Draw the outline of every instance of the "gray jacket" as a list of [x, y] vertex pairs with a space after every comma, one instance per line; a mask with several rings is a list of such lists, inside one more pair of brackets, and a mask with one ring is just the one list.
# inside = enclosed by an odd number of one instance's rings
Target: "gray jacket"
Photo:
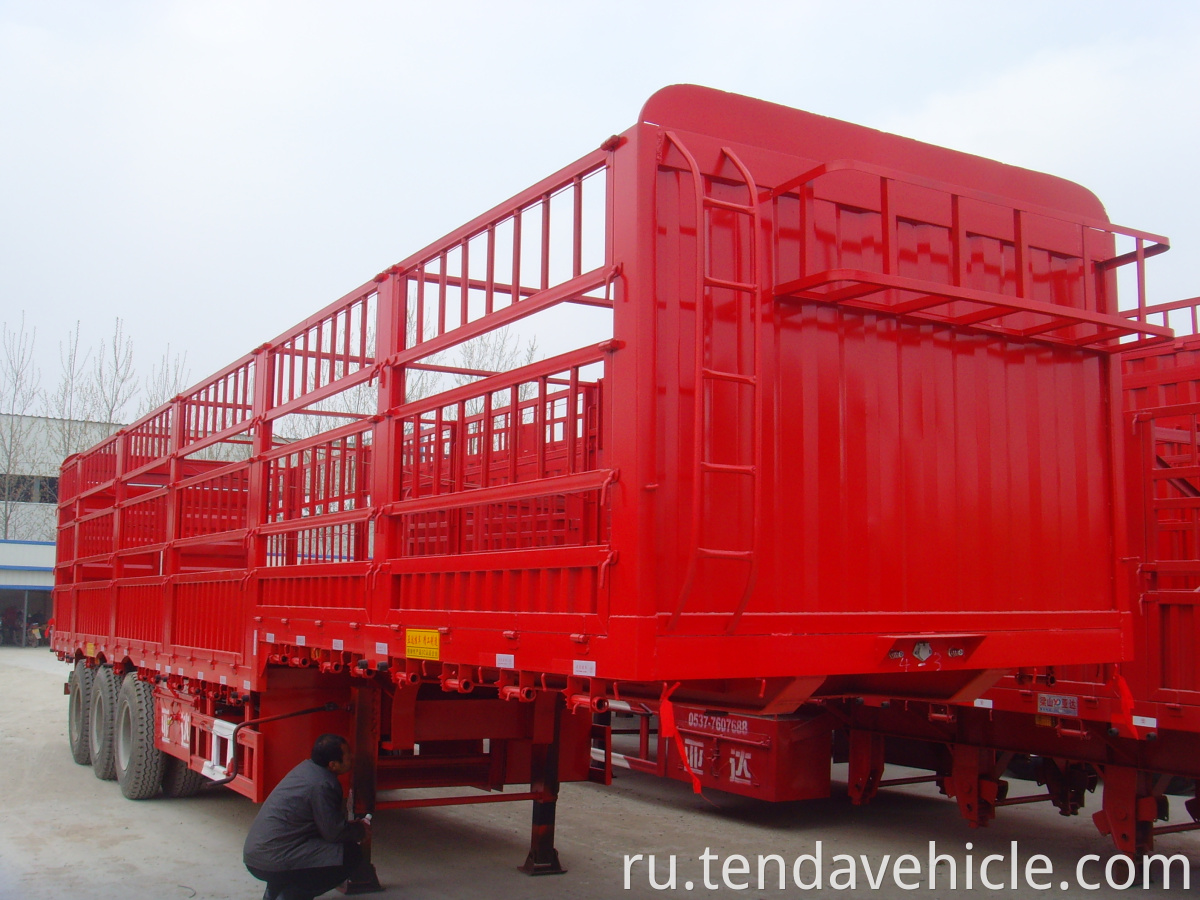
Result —
[[360, 822], [346, 822], [341, 784], [336, 776], [328, 769], [307, 760], [298, 765], [282, 779], [263, 804], [251, 827], [244, 845], [244, 862], [248, 866], [270, 872], [341, 865], [344, 860], [343, 842], [362, 840], [364, 829]]

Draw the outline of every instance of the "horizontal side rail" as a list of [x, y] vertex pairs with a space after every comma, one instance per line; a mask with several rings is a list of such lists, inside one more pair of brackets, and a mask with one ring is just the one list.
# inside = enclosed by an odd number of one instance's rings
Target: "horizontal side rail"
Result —
[[497, 485], [397, 501], [385, 505], [380, 509], [384, 514], [393, 515], [427, 511], [456, 509], [484, 504], [524, 500], [553, 495], [575, 493], [606, 488], [616, 477], [615, 470], [600, 469], [578, 473]]
[[587, 568], [598, 567], [610, 560], [612, 550], [604, 545], [543, 547], [512, 550], [473, 552], [436, 557], [432, 556], [404, 557], [391, 560], [382, 565], [390, 574], [445, 572], [497, 571], [509, 569], [566, 568]]
[[390, 409], [387, 414], [398, 417], [417, 416], [473, 399], [484, 394], [498, 392], [541, 377], [603, 361], [606, 348], [605, 343], [588, 346], [526, 365], [509, 371], [488, 376], [477, 381], [455, 387], [440, 393], [417, 399]]
[[[1100, 347], [1108, 351], [1128, 349], [1116, 340], [1141, 337], [1140, 344], [1173, 337], [1170, 327], [1150, 323], [1146, 295], [1145, 263], [1171, 246], [1165, 237], [1116, 225], [1086, 215], [1072, 214], [884, 167], [851, 160], [837, 160], [817, 166], [758, 196], [761, 203], [772, 204], [778, 217], [780, 199], [790, 197], [798, 202], [799, 232], [786, 239], [796, 244], [794, 257], [777, 246], [776, 265], [792, 269], [798, 262], [798, 272], [776, 282], [775, 296], [840, 304], [1014, 337], [1080, 347]], [[879, 269], [840, 265], [838, 257], [825, 261], [818, 255], [832, 252], [814, 238], [819, 226], [817, 202], [877, 214], [877, 249], [862, 255], [879, 254]], [[944, 274], [930, 277], [904, 277], [897, 271], [904, 262], [901, 246], [902, 225], [931, 227], [944, 232], [948, 267]], [[999, 272], [997, 285], [981, 289], [964, 285], [974, 263], [971, 240], [984, 237], [1012, 259]], [[853, 201], [817, 195], [817, 181], [840, 171], [876, 179], [877, 202], [862, 198], [860, 185]], [[1122, 311], [1105, 274], [1130, 262], [1136, 266], [1136, 307]], [[929, 212], [928, 200], [920, 200], [919, 213], [900, 208], [898, 186], [934, 191], [948, 206]], [[1095, 234], [1133, 238], [1135, 250], [1117, 255], [1097, 251]], [[1069, 226], [1066, 233], [1042, 246], [1031, 241], [1033, 220]], [[1045, 280], [1058, 271], [1051, 262], [1060, 257], [1078, 266], [1059, 273], [1069, 294], [1059, 303], [1057, 281], [1039, 289], [1034, 278]], [[982, 231], [970, 224], [978, 207], [964, 208], [963, 201], [987, 205], [996, 211], [983, 218], [992, 224]], [[939, 314], [931, 308], [965, 302], [983, 308]], [[1005, 320], [1013, 314], [1044, 316], [1043, 322]], [[1034, 300], [1033, 290], [1044, 290], [1055, 302]], [[833, 252], [843, 253], [840, 243]]]
[[[775, 289], [778, 299], [797, 298], [816, 302], [839, 303], [849, 299], [858, 300], [855, 305], [903, 315], [956, 301], [976, 303], [989, 308], [962, 316], [941, 316], [928, 314], [924, 317], [957, 326], [974, 326], [1014, 312], [1028, 312], [1048, 316], [1059, 321], [1014, 331], [1018, 336], [1033, 337], [1049, 331], [1085, 323], [1108, 326], [1113, 331], [1071, 340], [1074, 345], [1085, 346], [1130, 332], [1127, 318], [1120, 314], [1110, 315], [1017, 297], [950, 285], [931, 287], [930, 283], [912, 278], [853, 269], [833, 269], [777, 285]], [[859, 285], [870, 285], [879, 290], [889, 289], [925, 294], [931, 299], [920, 301], [924, 306], [905, 309], [905, 303], [874, 303], [862, 299], [863, 289], [856, 287], [826, 294], [813, 289], [820, 286], [852, 281]], [[1169, 338], [1175, 334], [1169, 327], [1147, 324], [1136, 330], [1158, 337]]]

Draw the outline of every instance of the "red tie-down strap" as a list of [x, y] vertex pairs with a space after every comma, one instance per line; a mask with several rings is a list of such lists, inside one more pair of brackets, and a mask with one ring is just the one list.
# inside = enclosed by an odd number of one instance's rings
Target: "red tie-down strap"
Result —
[[660, 720], [660, 730], [663, 737], [673, 739], [683, 766], [691, 779], [694, 793], [701, 794], [701, 782], [689, 763], [683, 742], [676, 725], [674, 706], [669, 698], [681, 684], [677, 682], [668, 688], [665, 682], [660, 702], [659, 712]]

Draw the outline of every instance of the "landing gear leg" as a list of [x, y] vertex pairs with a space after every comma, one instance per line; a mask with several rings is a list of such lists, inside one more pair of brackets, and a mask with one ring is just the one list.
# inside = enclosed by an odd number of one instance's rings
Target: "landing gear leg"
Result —
[[535, 733], [543, 723], [550, 725], [549, 742], [533, 744], [531, 771], [531, 792], [542, 792], [549, 799], [533, 802], [530, 852], [520, 870], [529, 875], [561, 874], [566, 871], [561, 865], [554, 843], [556, 808], [559, 785], [558, 765], [562, 702], [558, 695], [542, 695], [536, 702], [540, 705], [534, 715], [540, 720], [535, 726]]
[[[353, 744], [354, 762], [353, 780], [354, 814], [357, 818], [375, 811], [376, 773], [379, 748], [379, 724], [381, 708], [380, 690], [373, 684], [356, 686], [353, 690], [355, 731]], [[362, 843], [363, 860], [341, 890], [348, 895], [380, 892], [383, 890], [371, 859], [370, 837]]]
[[1151, 784], [1148, 775], [1130, 767], [1109, 765], [1104, 768], [1103, 779], [1102, 809], [1093, 815], [1093, 822], [1102, 835], [1110, 835], [1118, 850], [1135, 859], [1140, 854], [1153, 852], [1153, 822], [1160, 818], [1167, 818], [1167, 798]]
[[951, 774], [942, 779], [942, 790], [948, 796], [956, 799], [961, 813], [971, 827], [984, 827], [995, 817], [995, 803], [1006, 798], [1008, 784], [997, 776], [1004, 768], [1004, 761], [998, 759], [996, 752], [962, 744], [955, 744], [951, 746], [952, 762]]
[[849, 733], [849, 755], [848, 790], [851, 801], [856, 805], [864, 805], [876, 796], [884, 769], [884, 738], [880, 735], [858, 729], [851, 729]]

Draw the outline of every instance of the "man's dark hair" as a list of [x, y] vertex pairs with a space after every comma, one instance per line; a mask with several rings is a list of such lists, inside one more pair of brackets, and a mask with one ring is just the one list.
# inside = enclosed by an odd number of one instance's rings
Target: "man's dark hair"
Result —
[[343, 748], [348, 743], [342, 736], [334, 734], [323, 734], [315, 741], [311, 753], [311, 761], [325, 769], [329, 763], [340, 761], [343, 757]]

